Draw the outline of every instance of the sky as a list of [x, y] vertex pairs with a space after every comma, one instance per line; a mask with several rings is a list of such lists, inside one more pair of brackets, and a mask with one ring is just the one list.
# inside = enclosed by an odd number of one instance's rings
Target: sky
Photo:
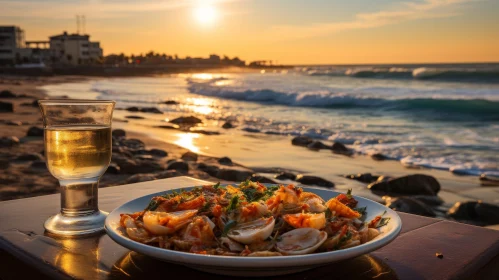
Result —
[[25, 30], [26, 40], [48, 40], [48, 36], [59, 34], [65, 31], [72, 33], [77, 31], [76, 15], [84, 15], [86, 20], [85, 31], [95, 41], [100, 41], [105, 55], [113, 53], [138, 54], [152, 51], [180, 56], [205, 57], [210, 54], [237, 56], [248, 61], [257, 60], [271, 60], [280, 64], [356, 64], [389, 63], [499, 62], [499, 1], [495, 0], [279, 0], [6, 0], [0, 0], [0, 25], [17, 25]]

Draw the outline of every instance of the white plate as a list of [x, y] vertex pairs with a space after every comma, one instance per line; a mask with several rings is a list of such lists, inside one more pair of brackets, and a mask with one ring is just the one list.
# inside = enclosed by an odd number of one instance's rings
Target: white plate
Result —
[[[386, 214], [382, 217], [391, 217], [389, 223], [381, 228], [381, 234], [373, 240], [355, 247], [335, 251], [295, 256], [255, 257], [240, 257], [224, 256], [202, 255], [160, 248], [134, 241], [128, 238], [120, 225], [120, 214], [142, 211], [149, 203], [152, 197], [162, 195], [174, 191], [170, 190], [148, 195], [132, 200], [113, 210], [108, 216], [105, 223], [105, 229], [108, 235], [117, 243], [131, 250], [168, 262], [184, 265], [199, 270], [217, 274], [236, 276], [267, 276], [288, 274], [297, 272], [362, 255], [368, 253], [386, 245], [396, 238], [400, 231], [402, 226], [400, 218], [396, 212], [380, 204], [362, 197], [354, 196], [358, 203], [358, 207], [367, 207], [367, 216], [366, 221], [372, 220], [375, 216], [380, 215], [386, 210]], [[309, 187], [303, 187], [304, 191], [312, 192], [322, 197], [325, 201], [336, 196], [341, 192]]]

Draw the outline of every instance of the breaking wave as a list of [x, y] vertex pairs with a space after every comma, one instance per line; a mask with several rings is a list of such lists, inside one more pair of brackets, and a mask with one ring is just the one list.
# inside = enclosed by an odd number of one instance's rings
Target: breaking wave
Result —
[[499, 83], [499, 70], [495, 69], [464, 69], [442, 68], [423, 67], [415, 68], [391, 67], [356, 67], [358, 68], [339, 69], [335, 68], [301, 69], [301, 71], [311, 76], [346, 76], [356, 78], [396, 79], [434, 80], [437, 81], [465, 82], [490, 83]]
[[232, 88], [216, 86], [208, 82], [200, 83], [189, 81], [189, 88], [190, 92], [206, 96], [216, 97], [225, 99], [291, 106], [347, 109], [360, 108], [367, 108], [390, 111], [415, 112], [428, 112], [443, 116], [445, 115], [454, 114], [462, 116], [470, 116], [486, 120], [499, 120], [499, 101], [483, 99], [455, 99], [433, 98], [412, 98], [390, 99], [357, 95], [351, 95], [326, 91], [284, 92], [269, 89], [265, 89], [251, 90], [253, 89], [241, 90]]

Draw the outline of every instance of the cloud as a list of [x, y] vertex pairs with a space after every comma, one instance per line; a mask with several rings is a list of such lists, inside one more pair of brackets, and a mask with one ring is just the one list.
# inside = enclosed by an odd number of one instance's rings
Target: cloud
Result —
[[481, 1], [479, 0], [426, 0], [422, 2], [405, 2], [391, 10], [387, 10], [370, 13], [358, 13], [353, 20], [341, 22], [322, 23], [305, 26], [301, 25], [285, 25], [273, 26], [269, 31], [268, 37], [278, 40], [286, 40], [316, 37], [347, 30], [358, 29], [363, 29], [374, 28], [383, 26], [396, 24], [401, 22], [420, 19], [437, 18], [445, 18], [460, 15], [458, 8], [464, 3]]
[[207, 2], [214, 5], [231, 2], [242, 1], [240, 0], [142, 0], [136, 1], [118, 0], [114, 1], [94, 0], [64, 1], [57, 0], [39, 1], [32, 0], [24, 1], [0, 1], [0, 5], [2, 9], [1, 17], [27, 17], [43, 19], [73, 19], [76, 14], [83, 14], [88, 17], [97, 18], [112, 18], [128, 16], [138, 13], [144, 12], [173, 10], [193, 6]]

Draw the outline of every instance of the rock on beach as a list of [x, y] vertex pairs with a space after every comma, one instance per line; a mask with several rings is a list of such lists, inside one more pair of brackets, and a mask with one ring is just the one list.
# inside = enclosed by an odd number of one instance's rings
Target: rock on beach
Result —
[[414, 195], [435, 195], [439, 192], [441, 188], [439, 183], [434, 177], [422, 174], [413, 174], [383, 181], [378, 181], [371, 184], [367, 187], [372, 191], [377, 192], [383, 192], [389, 194]]

